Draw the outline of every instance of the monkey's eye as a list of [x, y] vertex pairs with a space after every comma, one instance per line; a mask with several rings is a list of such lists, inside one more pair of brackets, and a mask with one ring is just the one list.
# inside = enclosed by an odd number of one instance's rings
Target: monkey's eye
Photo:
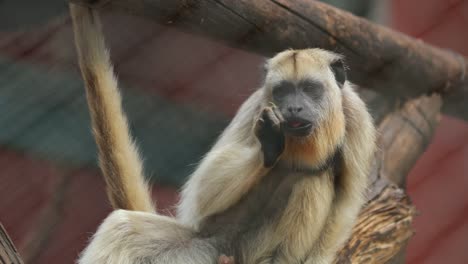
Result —
[[278, 100], [279, 100], [285, 96], [293, 91], [294, 91], [294, 86], [291, 82], [285, 81], [284, 81], [279, 84], [274, 86], [272, 91], [273, 99]]
[[317, 88], [316, 86], [310, 85], [304, 85], [306, 86], [302, 86], [303, 91], [306, 93], [313, 93]]
[[314, 99], [320, 99], [321, 96], [323, 92], [323, 86], [320, 82], [308, 80], [307, 80], [299, 82], [299, 86], [303, 92], [309, 96]]

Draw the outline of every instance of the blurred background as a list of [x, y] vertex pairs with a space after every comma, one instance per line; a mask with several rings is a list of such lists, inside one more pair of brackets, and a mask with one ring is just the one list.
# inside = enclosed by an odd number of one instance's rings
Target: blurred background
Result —
[[[78, 71], [73, 41], [71, 24], [66, 3], [62, 0], [29, 1], [25, 0], [0, 0], [0, 221], [5, 227], [26, 263], [72, 263], [100, 222], [111, 210], [104, 191], [104, 184], [96, 164], [95, 145], [90, 131], [88, 114], [82, 81]], [[177, 199], [177, 190], [232, 117], [240, 104], [261, 82], [261, 66], [264, 59], [258, 55], [235, 49], [202, 37], [188, 34], [139, 18], [117, 13], [104, 12], [102, 16], [107, 40], [112, 52], [112, 58], [122, 86], [125, 110], [128, 114], [132, 130], [145, 158], [146, 171], [154, 184], [154, 195], [158, 202], [158, 211], [170, 214]], [[458, 264], [467, 263], [468, 255], [468, 123], [451, 117], [443, 116], [431, 145], [410, 174], [407, 185], [408, 191], [420, 213], [415, 222], [416, 235], [411, 240], [407, 255], [407, 263]], [[342, 1], [335, 0], [327, 2], [440, 47], [447, 48], [468, 56], [468, 0], [364, 0]]]

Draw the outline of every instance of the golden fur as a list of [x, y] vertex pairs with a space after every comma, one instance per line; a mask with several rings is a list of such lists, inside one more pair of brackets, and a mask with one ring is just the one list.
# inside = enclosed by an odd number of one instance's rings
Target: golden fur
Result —
[[114, 75], [108, 52], [106, 50], [98, 15], [94, 11], [74, 5], [69, 5], [75, 30], [75, 38], [80, 66], [85, 83], [93, 130], [99, 153], [100, 166], [106, 181], [109, 198], [114, 208], [142, 211], [153, 212], [154, 208], [148, 191], [148, 187], [143, 176], [143, 166], [136, 147], [131, 138], [128, 127], [126, 118], [122, 110], [120, 94], [117, 85], [117, 81]]

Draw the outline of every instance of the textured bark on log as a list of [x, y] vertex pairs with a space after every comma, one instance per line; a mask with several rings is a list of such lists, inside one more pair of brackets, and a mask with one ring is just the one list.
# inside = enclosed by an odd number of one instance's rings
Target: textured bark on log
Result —
[[114, 9], [150, 18], [162, 24], [174, 26], [186, 31], [205, 35], [225, 42], [230, 45], [259, 53], [268, 56], [288, 48], [318, 47], [343, 53], [351, 69], [350, 80], [362, 87], [374, 89], [384, 94], [407, 99], [434, 92], [446, 94], [446, 103], [445, 112], [468, 120], [468, 93], [467, 60], [460, 55], [431, 46], [422, 42], [355, 16], [317, 1], [303, 0], [292, 1], [284, 0], [261, 0], [257, 1], [243, 0], [236, 1], [218, 0], [167, 0], [71, 0], [75, 2], [107, 9]]
[[382, 264], [390, 261], [405, 247], [407, 242], [413, 234], [411, 224], [416, 212], [409, 199], [401, 189], [394, 185], [389, 184], [373, 199], [363, 209], [359, 217], [359, 221], [354, 228], [352, 236], [345, 246], [340, 252], [335, 262], [340, 264], [351, 263], [363, 263]]
[[23, 262], [20, 257], [13, 243], [6, 232], [3, 226], [0, 223], [0, 263], [11, 264], [23, 264]]
[[391, 114], [384, 119], [379, 126], [380, 137], [379, 142], [380, 147], [383, 153], [382, 162], [380, 169], [380, 174], [401, 187], [405, 187], [406, 176], [417, 160], [427, 147], [431, 140], [434, 131], [438, 123], [442, 101], [439, 96], [434, 95], [430, 97], [426, 96], [410, 101], [404, 105], [402, 109]]

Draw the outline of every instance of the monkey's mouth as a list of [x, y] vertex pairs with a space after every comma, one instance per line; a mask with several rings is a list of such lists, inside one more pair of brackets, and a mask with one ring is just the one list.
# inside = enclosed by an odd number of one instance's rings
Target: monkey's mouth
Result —
[[297, 137], [305, 136], [309, 135], [312, 130], [312, 123], [304, 120], [293, 119], [295, 120], [290, 120], [285, 122], [284, 127], [285, 132], [294, 136], [299, 136]]

